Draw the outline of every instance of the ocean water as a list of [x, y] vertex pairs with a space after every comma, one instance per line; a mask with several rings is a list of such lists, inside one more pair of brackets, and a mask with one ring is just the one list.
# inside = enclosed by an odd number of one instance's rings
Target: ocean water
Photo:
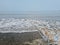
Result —
[[54, 15], [48, 16], [44, 16], [46, 15], [42, 16], [37, 14], [35, 15], [31, 14], [33, 15], [22, 14], [24, 15], [18, 14], [6, 14], [8, 15], [4, 14], [6, 15], [0, 15], [0, 19], [3, 18], [17, 18], [24, 19], [28, 19], [41, 20], [56, 20], [60, 21], [60, 16], [52, 16]]
[[[40, 31], [40, 28], [48, 27], [46, 28], [51, 29], [48, 31], [53, 30], [60, 30], [60, 16], [56, 16], [50, 15], [52, 16], [46, 16], [34, 15], [30, 15], [22, 14], [24, 15], [18, 14], [6, 14], [8, 15], [4, 14], [6, 15], [0, 15], [0, 33], [14, 32], [15, 33], [29, 32], [34, 32], [38, 30], [39, 29]], [[54, 32], [51, 33], [54, 34], [57, 35], [55, 34], [59, 35], [60, 33], [54, 31]], [[54, 38], [54, 39], [58, 40], [55, 38]], [[55, 35], [55, 37], [56, 37], [56, 36]]]
[[[21, 14], [17, 15], [16, 14], [12, 15], [9, 15], [11, 14], [7, 15], [6, 14], [4, 15], [0, 15], [0, 31], [4, 30], [2, 31], [6, 30], [4, 31], [8, 30], [6, 31], [11, 30], [28, 30], [33, 29], [31, 30], [37, 30], [36, 27], [45, 27], [55, 29], [60, 29], [60, 16], [47, 16], [33, 15], [25, 15], [27, 14], [19, 15]], [[32, 27], [33, 27], [34, 28], [32, 28]]]

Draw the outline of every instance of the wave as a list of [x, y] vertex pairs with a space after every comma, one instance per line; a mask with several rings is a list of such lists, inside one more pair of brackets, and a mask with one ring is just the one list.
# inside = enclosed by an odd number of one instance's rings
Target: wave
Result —
[[[5, 31], [11, 31], [9, 32], [13, 31], [17, 31], [28, 30], [37, 30], [41, 28], [46, 28], [54, 30], [56, 30], [60, 29], [60, 21], [51, 20], [45, 21], [47, 20], [38, 20], [26, 19], [13, 18], [6, 19], [4, 18], [5, 19], [0, 19], [0, 32]], [[39, 27], [39, 28], [38, 29], [38, 27]]]

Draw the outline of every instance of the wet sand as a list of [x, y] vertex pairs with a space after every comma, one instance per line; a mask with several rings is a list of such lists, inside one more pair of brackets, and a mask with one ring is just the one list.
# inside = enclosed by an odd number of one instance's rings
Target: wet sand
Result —
[[24, 42], [32, 42], [33, 40], [41, 38], [38, 32], [37, 31], [35, 32], [30, 32], [18, 33], [0, 33], [0, 45], [23, 45]]

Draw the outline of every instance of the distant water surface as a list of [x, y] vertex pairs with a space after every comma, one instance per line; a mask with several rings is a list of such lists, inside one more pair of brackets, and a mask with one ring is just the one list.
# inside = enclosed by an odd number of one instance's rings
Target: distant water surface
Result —
[[41, 20], [39, 19], [44, 20], [59, 20], [60, 22], [60, 16], [52, 16], [54, 15], [50, 16], [42, 16], [35, 14], [37, 15], [32, 15], [22, 14], [24, 15], [18, 14], [9, 14], [5, 15], [7, 14], [3, 15], [0, 14], [0, 19], [3, 18], [15, 18], [26, 19], [32, 19]]

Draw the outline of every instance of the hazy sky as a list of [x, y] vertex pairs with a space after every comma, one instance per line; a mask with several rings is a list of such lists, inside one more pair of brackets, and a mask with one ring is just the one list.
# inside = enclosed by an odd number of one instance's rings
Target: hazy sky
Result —
[[0, 0], [0, 11], [40, 11], [43, 10], [41, 11], [48, 10], [60, 10], [60, 0]]

